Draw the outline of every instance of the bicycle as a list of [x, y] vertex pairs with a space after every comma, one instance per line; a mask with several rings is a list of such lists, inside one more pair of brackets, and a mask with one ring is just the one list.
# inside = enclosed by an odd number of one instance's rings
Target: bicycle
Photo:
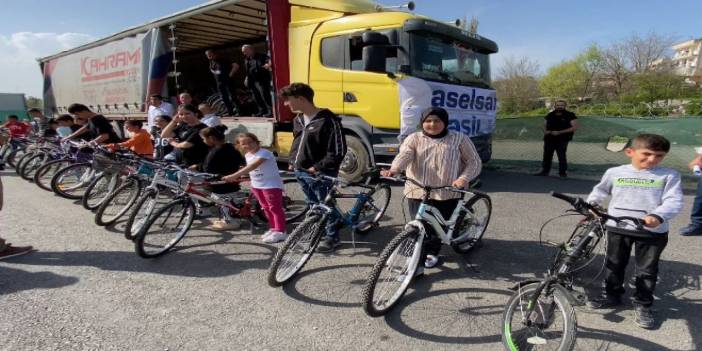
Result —
[[132, 180], [132, 176], [136, 171], [133, 159], [128, 153], [123, 153], [111, 152], [98, 146], [92, 162], [92, 168], [97, 174], [93, 180], [86, 189], [81, 201], [84, 208], [88, 210], [97, 210], [116, 190]]
[[219, 207], [223, 216], [228, 218], [235, 217], [245, 219], [257, 226], [254, 216], [264, 221], [267, 220], [260, 206], [256, 201], [253, 193], [242, 193], [243, 196], [236, 197], [229, 194], [219, 194], [211, 193], [207, 188], [214, 185], [227, 184], [224, 181], [213, 181], [221, 176], [204, 173], [198, 173], [182, 170], [179, 174], [179, 181], [182, 192], [148, 218], [137, 234], [135, 241], [135, 251], [141, 258], [155, 258], [168, 252], [188, 233], [195, 216], [197, 202], [209, 203]]
[[[338, 226], [350, 226], [352, 234], [352, 240], [355, 247], [355, 234], [365, 234], [376, 228], [388, 207], [390, 201], [391, 189], [387, 184], [382, 183], [372, 186], [365, 182], [348, 183], [341, 179], [319, 174], [309, 177], [315, 181], [326, 181], [331, 182], [331, 187], [323, 203], [315, 204], [310, 207], [304, 220], [289, 235], [274, 257], [269, 268], [267, 281], [270, 286], [275, 287], [283, 285], [292, 279], [304, 266], [312, 256], [324, 233], [327, 223], [332, 216], [339, 219]], [[353, 207], [345, 213], [339, 209], [336, 199], [356, 199]], [[339, 189], [341, 185], [358, 187], [364, 189], [358, 193], [341, 193]], [[379, 170], [372, 170], [365, 174], [364, 179], [374, 176]]]
[[61, 150], [58, 150], [53, 156], [54, 160], [45, 163], [37, 169], [33, 177], [34, 183], [40, 188], [47, 191], [53, 191], [51, 187], [51, 182], [57, 172], [75, 163], [80, 163], [89, 162], [93, 155], [80, 147], [84, 144], [71, 141], [61, 143]]
[[[362, 307], [366, 314], [373, 317], [382, 316], [392, 309], [407, 290], [420, 264], [422, 264], [423, 242], [431, 235], [437, 235], [445, 245], [450, 245], [457, 253], [467, 253], [481, 241], [489, 223], [492, 209], [490, 197], [484, 193], [473, 190], [464, 190], [449, 186], [432, 187], [424, 185], [410, 178], [388, 178], [397, 181], [408, 181], [423, 189], [422, 202], [414, 219], [405, 225], [405, 229], [385, 247], [371, 271], [362, 290]], [[431, 193], [438, 190], [448, 190], [462, 195], [450, 218], [444, 218], [438, 209], [428, 203]]]
[[585, 302], [585, 296], [573, 289], [573, 274], [590, 264], [595, 256], [595, 249], [606, 233], [605, 224], [609, 219], [617, 223], [627, 221], [632, 222], [639, 230], [643, 230], [643, 220], [631, 217], [612, 217], [596, 206], [586, 203], [583, 199], [572, 197], [551, 191], [552, 196], [570, 203], [576, 212], [586, 217], [577, 226], [567, 241], [560, 245], [544, 278], [540, 280], [527, 280], [519, 283], [510, 289], [515, 291], [505, 306], [502, 327], [502, 342], [505, 349], [513, 351], [517, 350], [550, 349], [561, 351], [570, 351], [576, 346], [577, 322], [574, 306], [582, 306]]

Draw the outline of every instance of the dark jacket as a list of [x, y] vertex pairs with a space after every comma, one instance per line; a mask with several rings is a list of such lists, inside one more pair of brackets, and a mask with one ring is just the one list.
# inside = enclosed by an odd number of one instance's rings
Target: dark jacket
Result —
[[294, 118], [293, 123], [293, 134], [294, 138], [291, 149], [290, 156], [290, 164], [297, 169], [307, 169], [314, 166], [319, 171], [337, 172], [343, 160], [347, 150], [345, 137], [342, 130], [340, 118], [328, 109], [322, 109], [312, 118], [307, 126], [304, 126], [304, 118], [301, 114]]

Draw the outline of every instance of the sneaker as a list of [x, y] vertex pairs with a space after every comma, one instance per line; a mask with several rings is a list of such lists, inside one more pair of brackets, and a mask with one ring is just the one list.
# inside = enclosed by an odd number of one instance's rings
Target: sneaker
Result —
[[228, 222], [221, 220], [217, 220], [219, 221], [215, 221], [212, 225], [208, 226], [209, 229], [220, 230], [234, 230], [239, 229], [241, 225], [239, 221]]
[[697, 236], [702, 235], [702, 226], [694, 225], [695, 224], [690, 224], [680, 230], [679, 234], [683, 236]]
[[328, 253], [332, 252], [338, 247], [341, 245], [340, 239], [337, 237], [324, 237], [321, 242], [318, 246], [317, 248], [317, 252], [324, 253]]
[[18, 256], [32, 252], [34, 250], [32, 246], [16, 247], [12, 246], [11, 244], [7, 244], [4, 250], [0, 251], [0, 260], [12, 257]]
[[591, 309], [609, 309], [613, 308], [622, 304], [621, 299], [617, 297], [605, 294], [599, 296], [592, 299], [588, 299], [587, 306]]
[[269, 230], [267, 231], [260, 236], [261, 241], [264, 241], [264, 243], [266, 239], [272, 232], [272, 230]]
[[287, 239], [287, 234], [282, 232], [276, 231], [271, 231], [269, 235], [265, 238], [263, 240], [264, 243], [276, 243], [284, 241]]
[[424, 264], [424, 268], [433, 268], [441, 264], [441, 260], [440, 256], [434, 255], [427, 255]]
[[640, 327], [646, 329], [650, 329], [654, 328], [655, 320], [651, 308], [647, 306], [635, 305], [635, 318], [634, 322]]

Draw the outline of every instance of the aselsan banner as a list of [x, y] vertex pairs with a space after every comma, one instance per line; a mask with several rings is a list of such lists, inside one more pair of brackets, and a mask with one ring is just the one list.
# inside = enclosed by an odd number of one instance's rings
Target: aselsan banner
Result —
[[495, 90], [472, 87], [459, 86], [427, 81], [433, 92], [432, 97], [432, 105], [436, 107], [441, 107], [447, 110], [449, 114], [449, 129], [454, 131], [461, 132], [471, 137], [487, 134], [491, 134], [495, 128], [497, 104], [496, 94]]

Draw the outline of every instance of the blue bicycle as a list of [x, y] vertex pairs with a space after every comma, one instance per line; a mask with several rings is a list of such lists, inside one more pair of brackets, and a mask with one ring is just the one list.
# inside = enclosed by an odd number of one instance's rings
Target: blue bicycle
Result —
[[[374, 169], [364, 175], [365, 182], [348, 183], [341, 179], [319, 174], [309, 176], [316, 182], [328, 182], [332, 184], [330, 190], [322, 203], [312, 205], [308, 211], [305, 218], [290, 234], [276, 254], [269, 268], [268, 279], [269, 285], [273, 287], [281, 286], [292, 279], [304, 266], [313, 254], [323, 235], [328, 222], [333, 219], [337, 219], [337, 226], [349, 226], [352, 231], [352, 238], [355, 244], [355, 234], [365, 234], [377, 227], [389, 205], [391, 194], [391, 189], [389, 185], [382, 183], [371, 185], [371, 180], [377, 178], [378, 170]], [[353, 206], [347, 211], [340, 210], [336, 199], [355, 199]], [[356, 193], [347, 192], [342, 194], [341, 188], [351, 188], [351, 187], [363, 189]]]

